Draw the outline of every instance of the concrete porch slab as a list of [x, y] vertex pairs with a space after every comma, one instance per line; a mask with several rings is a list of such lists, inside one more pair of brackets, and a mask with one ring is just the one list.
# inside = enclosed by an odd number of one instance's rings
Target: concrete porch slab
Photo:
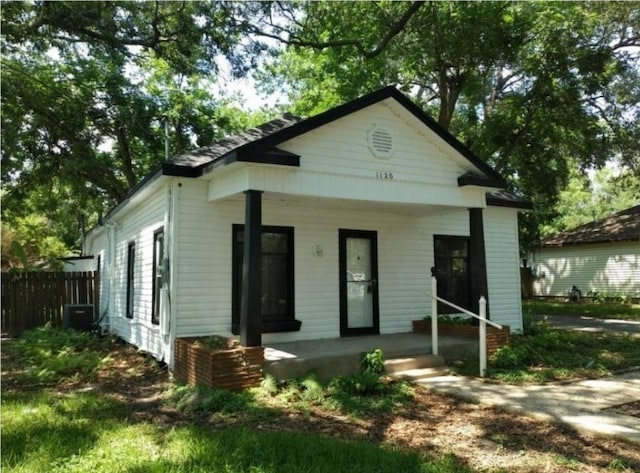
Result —
[[[265, 371], [280, 380], [300, 377], [312, 371], [324, 379], [356, 373], [360, 370], [360, 355], [378, 348], [382, 349], [385, 360], [431, 354], [431, 336], [427, 334], [402, 333], [400, 334], [374, 335], [270, 344], [265, 346]], [[439, 354], [444, 356], [448, 363], [465, 353], [478, 351], [478, 341], [466, 338], [446, 336], [439, 339]]]

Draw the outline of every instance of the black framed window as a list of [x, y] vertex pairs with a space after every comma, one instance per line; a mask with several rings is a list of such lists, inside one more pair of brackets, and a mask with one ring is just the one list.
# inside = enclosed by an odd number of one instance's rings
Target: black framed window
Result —
[[152, 309], [151, 320], [152, 324], [158, 325], [160, 320], [160, 305], [161, 291], [163, 280], [163, 273], [162, 268], [164, 256], [164, 229], [161, 228], [154, 232], [153, 245], [153, 256], [152, 279]]
[[134, 285], [134, 280], [135, 274], [134, 270], [135, 264], [135, 242], [129, 242], [127, 250], [127, 274], [126, 297], [126, 318], [133, 319], [134, 295], [135, 290]]
[[[469, 266], [468, 250], [469, 246], [469, 237], [464, 237], [435, 235], [434, 240], [434, 254], [437, 283], [437, 291], [439, 296], [465, 309], [471, 309], [470, 301]], [[438, 302], [438, 312], [443, 314], [460, 312], [449, 306]]]
[[[295, 320], [294, 309], [294, 229], [290, 227], [263, 226], [261, 240], [261, 285], [262, 333], [274, 332], [293, 331], [299, 330], [301, 322]], [[234, 225], [233, 229], [232, 306], [232, 330], [233, 334], [239, 334], [242, 290], [244, 245], [244, 225]]]

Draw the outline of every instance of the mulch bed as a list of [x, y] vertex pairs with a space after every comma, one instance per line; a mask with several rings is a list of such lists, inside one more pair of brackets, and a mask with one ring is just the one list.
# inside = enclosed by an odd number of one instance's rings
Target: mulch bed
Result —
[[[577, 471], [590, 472], [612, 471], [610, 465], [625, 465], [628, 471], [640, 471], [640, 447], [616, 439], [597, 438], [574, 431], [565, 426], [507, 413], [488, 407], [464, 402], [449, 396], [435, 393], [423, 388], [416, 388], [414, 400], [400, 410], [388, 414], [357, 418], [318, 408], [303, 411], [292, 409], [280, 411], [275, 417], [257, 420], [249, 414], [238, 414], [231, 416], [183, 413], [167, 403], [164, 395], [171, 384], [166, 367], [123, 343], [117, 343], [113, 349], [109, 361], [90, 382], [71, 381], [49, 387], [60, 392], [82, 389], [91, 389], [116, 398], [130, 406], [128, 414], [132, 421], [163, 425], [167, 427], [191, 424], [205, 425], [209, 428], [224, 428], [232, 426], [244, 426], [254, 429], [305, 432], [347, 439], [360, 439], [376, 444], [393, 445], [433, 455], [452, 454], [473, 468], [484, 471], [535, 472], [566, 472], [569, 464]], [[10, 351], [2, 346], [2, 372], [3, 390], [20, 390], [26, 387], [15, 382], [16, 373]], [[639, 402], [620, 406], [626, 415], [638, 415]]]

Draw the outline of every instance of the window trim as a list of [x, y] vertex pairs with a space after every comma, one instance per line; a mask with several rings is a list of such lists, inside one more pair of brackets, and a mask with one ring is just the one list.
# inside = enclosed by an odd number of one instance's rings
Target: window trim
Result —
[[[262, 321], [261, 326], [262, 328], [261, 333], [269, 333], [299, 331], [301, 326], [301, 321], [295, 320], [295, 260], [294, 227], [284, 226], [263, 226], [261, 228], [261, 233], [285, 233], [288, 237], [287, 253], [288, 257], [287, 268], [290, 276], [287, 282], [287, 291], [289, 295], [289, 315], [281, 317], [272, 317], [267, 321]], [[237, 234], [244, 231], [244, 224], [232, 224], [232, 250], [231, 254], [232, 274], [232, 314], [231, 319], [232, 333], [236, 335], [240, 334], [241, 303], [242, 265], [238, 256], [239, 251], [237, 238]]]
[[[154, 325], [160, 325], [160, 302], [161, 292], [164, 276], [159, 265], [162, 265], [162, 261], [164, 257], [164, 227], [159, 227], [153, 234], [153, 250], [152, 273], [152, 300], [151, 323]], [[160, 235], [162, 236], [162, 243], [160, 247], [160, 261], [158, 261], [158, 254], [157, 247]], [[158, 276], [158, 268], [160, 271], [160, 276]], [[158, 283], [158, 278], [161, 281]]]
[[[466, 256], [464, 256], [466, 272], [466, 284], [467, 300], [466, 304], [461, 301], [450, 301], [468, 310], [471, 310], [471, 290], [470, 257], [469, 250], [470, 252], [470, 236], [452, 235], [444, 235], [440, 234], [436, 235], [433, 235], [433, 243], [434, 267], [437, 272], [437, 261], [436, 240], [451, 240], [466, 241]], [[460, 312], [446, 304], [438, 302], [438, 314], [458, 314]], [[437, 294], [442, 297], [444, 295]]]
[[133, 308], [134, 304], [135, 290], [135, 241], [130, 241], [127, 246], [127, 280], [126, 289], [126, 310], [125, 315], [129, 320], [134, 318]]

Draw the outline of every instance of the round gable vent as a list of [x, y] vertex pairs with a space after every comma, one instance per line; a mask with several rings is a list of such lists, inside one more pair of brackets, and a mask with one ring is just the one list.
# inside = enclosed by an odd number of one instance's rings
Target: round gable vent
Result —
[[394, 151], [393, 142], [393, 138], [390, 132], [386, 129], [378, 126], [374, 124], [368, 132], [367, 136], [368, 146], [373, 155], [378, 158], [388, 159], [392, 156]]

